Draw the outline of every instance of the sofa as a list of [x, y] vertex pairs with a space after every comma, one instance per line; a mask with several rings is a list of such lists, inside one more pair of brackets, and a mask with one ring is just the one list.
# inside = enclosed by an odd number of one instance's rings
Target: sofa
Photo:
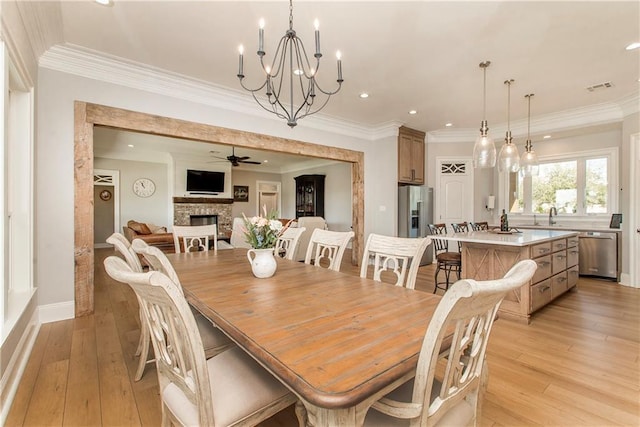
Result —
[[135, 239], [141, 239], [151, 246], [155, 246], [168, 253], [175, 252], [173, 233], [168, 233], [166, 227], [157, 226], [150, 223], [145, 223], [129, 220], [126, 226], [123, 226], [123, 233], [127, 239], [131, 242]]

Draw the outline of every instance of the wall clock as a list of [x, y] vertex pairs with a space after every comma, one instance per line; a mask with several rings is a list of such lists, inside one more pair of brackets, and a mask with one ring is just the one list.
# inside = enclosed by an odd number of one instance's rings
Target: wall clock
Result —
[[155, 190], [155, 183], [151, 179], [145, 178], [140, 178], [135, 180], [133, 186], [133, 191], [137, 196], [145, 198], [150, 196], [154, 194]]
[[111, 199], [112, 195], [112, 193], [108, 190], [104, 189], [106, 190], [102, 190], [99, 195], [100, 199], [104, 201], [108, 201]]

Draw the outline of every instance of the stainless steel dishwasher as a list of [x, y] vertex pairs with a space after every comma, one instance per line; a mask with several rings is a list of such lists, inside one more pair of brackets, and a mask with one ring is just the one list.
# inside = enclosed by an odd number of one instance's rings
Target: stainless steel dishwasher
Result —
[[579, 240], [579, 275], [586, 275], [617, 279], [618, 271], [618, 256], [617, 233], [613, 232], [582, 232], [578, 234]]

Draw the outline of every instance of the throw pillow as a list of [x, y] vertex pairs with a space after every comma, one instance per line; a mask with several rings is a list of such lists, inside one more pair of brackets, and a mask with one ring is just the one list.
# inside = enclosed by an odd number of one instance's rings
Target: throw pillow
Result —
[[133, 221], [129, 221], [128, 226], [130, 228], [136, 232], [138, 234], [143, 235], [147, 235], [151, 234], [151, 230], [148, 228], [146, 224]]

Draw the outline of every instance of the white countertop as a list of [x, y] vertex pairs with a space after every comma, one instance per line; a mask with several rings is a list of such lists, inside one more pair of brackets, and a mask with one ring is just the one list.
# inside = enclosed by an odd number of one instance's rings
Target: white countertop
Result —
[[449, 233], [445, 235], [428, 236], [432, 238], [439, 238], [444, 240], [486, 244], [490, 244], [508, 246], [526, 246], [565, 237], [577, 236], [578, 232], [572, 231], [546, 230], [532, 230], [524, 229], [517, 233], [505, 234], [493, 231], [475, 231], [459, 233]]

